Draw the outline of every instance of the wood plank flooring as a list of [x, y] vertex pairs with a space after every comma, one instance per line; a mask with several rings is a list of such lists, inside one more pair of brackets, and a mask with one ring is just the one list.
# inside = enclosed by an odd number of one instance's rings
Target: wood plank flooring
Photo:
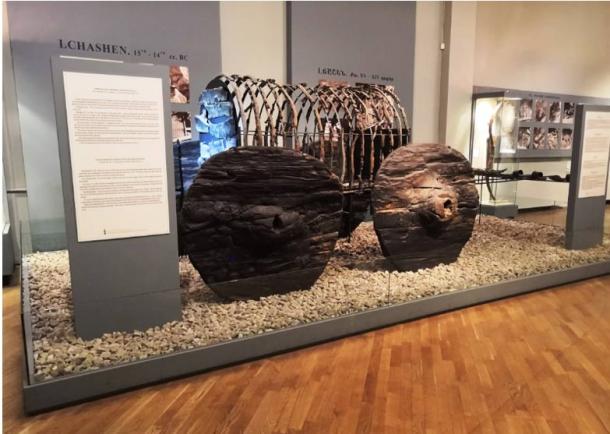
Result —
[[126, 393], [32, 417], [24, 417], [21, 407], [21, 356], [17, 288], [4, 290], [4, 323], [3, 412], [4, 432], [111, 433], [134, 432], [223, 433], [372, 433], [393, 432], [416, 433], [610, 433], [610, 275], [574, 284], [435, 316], [273, 357]]

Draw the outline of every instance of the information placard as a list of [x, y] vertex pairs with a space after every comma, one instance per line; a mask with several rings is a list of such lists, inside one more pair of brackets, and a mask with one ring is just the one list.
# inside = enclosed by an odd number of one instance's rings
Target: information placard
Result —
[[574, 136], [571, 167], [571, 178], [569, 190], [565, 240], [567, 249], [586, 249], [602, 244], [604, 237], [604, 224], [606, 209], [606, 200], [607, 176], [610, 154], [610, 106], [599, 105], [577, 104], [574, 125]]
[[181, 318], [181, 293], [179, 282], [177, 224], [170, 120], [170, 104], [166, 92], [170, 85], [168, 66], [101, 61], [53, 56], [51, 60], [67, 242], [69, 257], [75, 332], [82, 339], [92, 339], [108, 332], [142, 330]]
[[584, 198], [602, 196], [606, 195], [608, 168], [608, 164], [610, 153], [610, 112], [593, 111], [589, 111], [585, 113], [582, 152], [582, 163], [580, 174], [578, 198]]
[[77, 241], [81, 242], [168, 234], [170, 230], [166, 160], [166, 134], [163, 107], [164, 89], [160, 78], [64, 71], [63, 76], [73, 184], [77, 233]]

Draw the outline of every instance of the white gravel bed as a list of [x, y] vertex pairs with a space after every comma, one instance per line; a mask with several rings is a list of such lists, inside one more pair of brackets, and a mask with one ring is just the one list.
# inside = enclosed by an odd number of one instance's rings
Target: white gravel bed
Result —
[[451, 291], [475, 287], [539, 273], [569, 268], [573, 266], [610, 260], [610, 236], [606, 235], [603, 245], [583, 251], [570, 251], [563, 248], [563, 230], [553, 226], [483, 217], [457, 262], [415, 272], [396, 272], [386, 267], [371, 223], [362, 223], [354, 233], [350, 244], [346, 239], [337, 243], [334, 256], [312, 289], [263, 298], [259, 301], [225, 301], [214, 294], [204, 283], [187, 258], [180, 258], [180, 270], [183, 305], [182, 320], [168, 323], [162, 326], [131, 333], [115, 332], [87, 342], [74, 334], [68, 256], [66, 251], [35, 253], [26, 258], [28, 265], [36, 380], [41, 380], [193, 348], [378, 307]]

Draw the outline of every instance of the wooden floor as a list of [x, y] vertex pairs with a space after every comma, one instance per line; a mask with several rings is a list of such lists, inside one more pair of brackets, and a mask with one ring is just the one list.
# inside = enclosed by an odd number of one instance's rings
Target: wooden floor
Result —
[[4, 317], [3, 418], [5, 432], [77, 433], [168, 432], [287, 433], [296, 432], [319, 433], [384, 432], [427, 433], [610, 433], [610, 275], [579, 283], [436, 316], [266, 359], [211, 372], [32, 417], [24, 417], [21, 408], [21, 356], [17, 289], [4, 291]]
[[22, 364], [18, 290], [14, 287], [3, 291], [3, 432], [77, 433], [210, 432], [247, 433], [368, 433], [398, 432], [407, 433], [610, 433], [610, 276], [598, 278], [419, 320], [277, 356], [126, 393], [32, 417], [23, 416], [21, 399]]

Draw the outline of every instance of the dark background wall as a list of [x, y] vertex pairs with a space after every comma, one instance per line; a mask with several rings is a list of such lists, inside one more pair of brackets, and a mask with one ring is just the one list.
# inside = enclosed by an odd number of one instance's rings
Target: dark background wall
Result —
[[[33, 249], [48, 250], [65, 247], [65, 231], [51, 73], [51, 56], [62, 55], [119, 60], [127, 62], [185, 65], [189, 67], [191, 86], [191, 102], [187, 105], [173, 105], [172, 109], [179, 109], [196, 113], [198, 94], [221, 69], [219, 4], [212, 2], [8, 2], [8, 17], [22, 139]], [[86, 43], [116, 45], [117, 54], [65, 48], [67, 45], [78, 46], [77, 42], [68, 44], [67, 40]]]
[[[351, 83], [364, 82], [394, 85], [404, 107], [412, 108], [413, 92], [416, 2], [293, 2], [288, 4], [288, 80], [293, 83], [306, 82], [313, 86], [321, 79], [347, 81]], [[410, 122], [412, 122], [412, 110], [407, 110]]]

